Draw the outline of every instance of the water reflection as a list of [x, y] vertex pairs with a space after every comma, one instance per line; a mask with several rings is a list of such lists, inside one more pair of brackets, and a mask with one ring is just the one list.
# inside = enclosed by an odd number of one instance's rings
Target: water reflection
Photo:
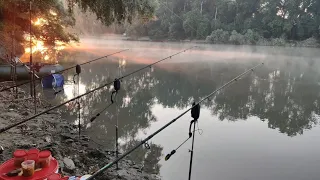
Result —
[[[93, 139], [108, 148], [113, 149], [115, 140], [115, 123], [119, 118], [120, 133], [122, 152], [134, 146], [138, 141], [138, 133], [150, 127], [152, 123], [158, 121], [151, 108], [156, 105], [178, 109], [189, 107], [191, 103], [204, 97], [231, 79], [257, 64], [259, 60], [255, 59], [249, 62], [194, 62], [166, 63], [138, 73], [123, 80], [121, 89], [117, 99], [117, 105], [112, 106], [93, 123], [89, 124], [88, 120], [100, 110], [109, 104], [112, 87], [107, 87], [81, 99], [83, 107], [82, 112], [82, 123], [86, 127], [86, 131]], [[289, 136], [301, 135], [307, 130], [318, 124], [319, 109], [320, 75], [317, 69], [318, 65], [316, 61], [302, 62], [283, 60], [279, 62], [269, 60], [265, 66], [245, 77], [236, 83], [220, 92], [213, 98], [202, 105], [209, 109], [214, 116], [218, 116], [221, 121], [231, 121], [246, 120], [253, 116], [258, 117], [262, 121], [267, 121], [269, 128], [276, 129]], [[122, 74], [126, 74], [144, 66], [120, 59], [114, 59], [104, 63], [95, 63], [84, 67], [81, 76], [82, 87], [88, 90], [110, 81]], [[160, 172], [159, 158], [163, 155], [161, 146], [152, 143], [151, 151], [141, 148], [133, 154], [132, 158], [146, 165], [146, 169], [154, 173]], [[64, 112], [62, 117], [75, 121], [77, 110], [74, 108]], [[58, 97], [57, 101], [63, 101], [71, 96], [66, 94]], [[66, 76], [70, 79], [74, 72], [68, 72]], [[119, 62], [123, 65], [119, 71]], [[167, 117], [171, 119], [175, 117]]]
[[237, 84], [237, 88], [229, 88], [221, 92], [215, 99], [212, 106], [211, 106], [213, 114], [218, 114], [220, 120], [229, 119], [229, 120], [246, 119], [250, 116], [256, 116], [263, 120], [268, 120], [268, 127], [274, 129], [279, 129], [281, 133], [285, 133], [290, 136], [294, 136], [298, 134], [303, 134], [304, 129], [309, 129], [318, 123], [316, 116], [319, 112], [319, 73], [310, 68], [298, 71], [287, 66], [286, 70], [280, 70], [272, 71], [267, 74], [263, 74], [258, 71], [253, 75], [244, 79], [239, 83]]
[[[161, 155], [162, 157], [162, 152], [163, 148], [160, 146], [152, 143], [148, 146], [150, 146], [150, 149], [144, 146], [138, 149], [129, 155], [129, 158], [136, 162], [138, 162], [142, 164], [141, 170], [142, 169], [147, 172], [157, 174], [161, 171], [160, 170], [161, 165], [159, 163]], [[122, 146], [122, 149], [126, 151], [131, 149], [139, 143], [139, 141], [137, 140], [128, 140], [127, 143]]]

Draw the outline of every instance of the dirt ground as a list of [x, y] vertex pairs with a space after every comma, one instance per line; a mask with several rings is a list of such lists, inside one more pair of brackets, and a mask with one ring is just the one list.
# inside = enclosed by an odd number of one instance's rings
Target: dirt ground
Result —
[[[80, 176], [88, 174], [92, 174], [100, 168], [115, 159], [114, 152], [100, 149], [90, 145], [90, 138], [84, 135], [78, 136], [77, 127], [70, 124], [65, 120], [62, 119], [58, 111], [53, 111], [48, 114], [45, 114], [34, 119], [24, 124], [18, 126], [5, 132], [0, 134], [0, 146], [2, 146], [4, 150], [2, 153], [0, 149], [0, 164], [11, 158], [15, 149], [28, 149], [32, 147], [40, 148], [40, 150], [50, 150], [52, 154], [59, 162], [59, 173], [66, 176]], [[8, 91], [0, 92], [0, 129], [20, 121], [34, 114], [34, 107], [33, 102], [25, 92], [19, 89], [17, 98], [12, 92]], [[115, 170], [114, 167], [108, 170], [97, 179], [125, 179], [130, 180], [139, 179], [151, 179], [149, 180], [161, 179], [158, 175], [152, 174], [148, 174], [142, 171], [141, 166], [129, 160], [122, 160], [119, 164], [120, 170]], [[51, 105], [42, 102], [38, 104], [38, 112], [43, 111]], [[0, 90], [10, 85], [10, 83], [0, 83]]]

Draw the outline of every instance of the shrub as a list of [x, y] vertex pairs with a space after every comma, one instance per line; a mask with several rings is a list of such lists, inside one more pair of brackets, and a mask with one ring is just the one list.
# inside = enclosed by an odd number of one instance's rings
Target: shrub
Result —
[[271, 45], [270, 41], [262, 37], [257, 41], [256, 45], [265, 46], [270, 46]]
[[245, 37], [241, 34], [234, 30], [233, 30], [229, 39], [230, 43], [237, 45], [240, 45], [245, 44]]
[[312, 37], [310, 38], [309, 38], [303, 41], [299, 42], [297, 46], [304, 47], [317, 47], [319, 46], [318, 41], [316, 38]]
[[244, 35], [246, 43], [246, 44], [255, 45], [256, 45], [259, 40], [263, 38], [259, 35], [259, 33], [252, 31], [254, 30], [248, 29], [246, 33]]
[[283, 38], [276, 38], [271, 40], [271, 45], [274, 46], [285, 46], [286, 44], [286, 40]]
[[222, 29], [218, 29], [214, 31], [213, 31], [210, 36], [208, 36], [206, 40], [211, 43], [215, 43], [217, 44], [224, 43], [228, 43], [229, 37], [230, 36], [228, 31], [223, 31]]

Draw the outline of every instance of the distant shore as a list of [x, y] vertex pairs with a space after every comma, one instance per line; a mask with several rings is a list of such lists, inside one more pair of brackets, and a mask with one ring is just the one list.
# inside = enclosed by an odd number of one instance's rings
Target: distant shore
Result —
[[320, 48], [320, 44], [314, 39], [312, 38], [302, 41], [297, 41], [285, 40], [280, 38], [270, 39], [264, 39], [255, 43], [256, 44], [244, 43], [240, 44], [224, 43], [216, 43], [212, 41], [206, 40], [188, 40], [190, 39], [183, 40], [163, 39], [152, 39], [148, 37], [141, 37], [137, 38], [127, 37], [123, 37], [120, 39], [127, 41], [137, 41], [156, 42], [177, 42], [181, 43], [186, 42], [190, 42], [202, 44], [206, 44], [225, 45], [237, 45], [242, 46], [240, 45], [257, 46], [266, 46], [285, 47], [297, 47], [316, 48]]

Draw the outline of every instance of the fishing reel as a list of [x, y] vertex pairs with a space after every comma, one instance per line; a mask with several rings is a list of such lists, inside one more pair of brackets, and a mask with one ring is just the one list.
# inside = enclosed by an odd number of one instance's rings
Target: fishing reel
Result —
[[199, 103], [197, 104], [194, 102], [192, 105], [191, 113], [191, 117], [195, 120], [198, 120], [200, 116], [200, 104]]
[[196, 123], [200, 116], [200, 106], [199, 102], [197, 105], [195, 102], [192, 104], [191, 115], [191, 117], [194, 119], [190, 122], [189, 131], [189, 138], [191, 138], [192, 134], [191, 130], [193, 122], [194, 123]]
[[75, 77], [80, 75], [81, 71], [81, 67], [78, 63], [76, 66], [76, 74], [74, 74], [73, 79], [74, 84], [76, 84]]

